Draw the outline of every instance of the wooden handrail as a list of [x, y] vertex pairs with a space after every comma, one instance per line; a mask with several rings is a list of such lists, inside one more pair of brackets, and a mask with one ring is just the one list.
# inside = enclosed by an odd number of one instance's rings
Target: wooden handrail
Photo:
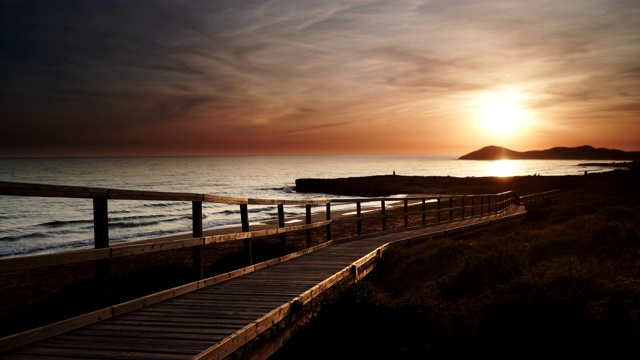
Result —
[[[104, 270], [108, 278], [108, 264], [104, 261], [112, 258], [191, 247], [200, 251], [204, 245], [229, 241], [244, 240], [250, 265], [252, 264], [251, 239], [280, 234], [286, 252], [284, 234], [292, 232], [306, 231], [306, 248], [310, 247], [310, 230], [326, 226], [327, 232], [327, 242], [331, 240], [330, 227], [332, 223], [356, 222], [358, 235], [362, 234], [362, 220], [380, 218], [382, 232], [387, 230], [387, 219], [403, 215], [405, 227], [409, 226], [409, 218], [417, 214], [422, 217], [422, 225], [427, 225], [427, 215], [432, 214], [435, 224], [455, 220], [456, 213], [461, 218], [474, 217], [503, 212], [516, 205], [557, 198], [560, 192], [556, 190], [521, 197], [511, 191], [495, 194], [412, 196], [400, 198], [390, 197], [306, 200], [262, 199], [239, 198], [206, 194], [130, 190], [26, 183], [0, 182], [0, 195], [17, 196], [74, 198], [90, 198], [94, 200], [94, 227], [96, 231], [96, 249], [76, 250], [40, 255], [29, 255], [0, 258], [0, 273], [92, 261], [103, 262]], [[194, 221], [194, 229], [193, 236], [175, 240], [150, 239], [156, 241], [113, 246], [109, 244], [107, 200], [140, 200], [187, 201], [192, 202], [194, 215], [201, 211], [201, 202], [219, 203], [240, 205], [242, 231], [208, 236], [202, 236], [201, 222]], [[247, 205], [277, 205], [280, 218], [277, 227], [251, 231], [249, 226]], [[300, 225], [284, 226], [284, 214], [282, 209], [283, 205], [306, 206], [306, 222]], [[356, 203], [356, 216], [347, 216], [335, 219], [331, 214], [331, 203]], [[326, 216], [324, 220], [311, 222], [311, 207], [326, 204]], [[380, 202], [379, 214], [362, 216], [361, 203]], [[404, 212], [394, 214], [386, 210], [392, 202], [398, 202], [404, 205]], [[201, 268], [202, 264], [195, 259], [202, 257], [201, 252], [194, 251], [194, 264]], [[410, 206], [422, 205], [418, 211], [409, 211]], [[201, 277], [203, 271], [197, 270]]]
[[[0, 258], [0, 273], [4, 273], [85, 262], [95, 262], [98, 285], [103, 288], [104, 309], [54, 324], [54, 332], [62, 332], [71, 327], [86, 324], [185, 292], [229, 278], [229, 274], [236, 276], [259, 268], [253, 265], [251, 251], [251, 239], [261, 237], [280, 235], [284, 251], [284, 256], [261, 263], [259, 267], [267, 266], [329, 245], [335, 240], [331, 238], [331, 223], [356, 222], [358, 236], [362, 234], [362, 221], [379, 219], [382, 231], [387, 231], [387, 219], [394, 217], [404, 217], [404, 228], [409, 227], [409, 219], [417, 215], [421, 218], [421, 226], [432, 225], [491, 214], [504, 214], [515, 206], [556, 199], [560, 196], [559, 189], [520, 197], [511, 191], [494, 194], [419, 196], [396, 198], [391, 197], [306, 200], [258, 199], [228, 197], [208, 194], [144, 191], [22, 183], [0, 182], [0, 195], [15, 196], [76, 198], [93, 199], [96, 244], [94, 249], [75, 250], [39, 255], [29, 255]], [[109, 264], [112, 259], [128, 256], [193, 247], [196, 282], [114, 306], [109, 300]], [[156, 239], [149, 241], [110, 245], [108, 233], [108, 200], [156, 200], [193, 202], [192, 210], [194, 217], [192, 235], [184, 238]], [[227, 241], [243, 241], [249, 260], [248, 266], [226, 274], [203, 280], [202, 263], [203, 246]], [[208, 235], [203, 234], [201, 212], [203, 202], [240, 205], [240, 224], [243, 231]], [[248, 215], [248, 205], [272, 205], [278, 208], [278, 227], [250, 229]], [[286, 254], [285, 233], [306, 231], [306, 249], [292, 254]], [[306, 206], [304, 224], [285, 226], [284, 205]], [[354, 263], [351, 269], [346, 269], [327, 281], [334, 282], [352, 276], [357, 279], [367, 273], [366, 264]], [[355, 216], [345, 216], [334, 218], [331, 213], [331, 203], [355, 204]], [[5, 344], [41, 338], [40, 329], [4, 338]], [[311, 230], [326, 227], [327, 238], [313, 247], [310, 240]], [[362, 203], [379, 202], [378, 212], [363, 216]], [[311, 207], [325, 205], [325, 217], [312, 222]], [[289, 308], [284, 308], [264, 319], [264, 326], [290, 312]], [[398, 202], [402, 210], [397, 212], [386, 211], [389, 203]], [[373, 261], [382, 254], [380, 249], [362, 261]], [[297, 301], [303, 304], [309, 300], [304, 293]], [[461, 225], [459, 229], [465, 229], [470, 225]], [[508, 219], [511, 215], [507, 214], [500, 219]], [[212, 348], [212, 353], [221, 350]]]

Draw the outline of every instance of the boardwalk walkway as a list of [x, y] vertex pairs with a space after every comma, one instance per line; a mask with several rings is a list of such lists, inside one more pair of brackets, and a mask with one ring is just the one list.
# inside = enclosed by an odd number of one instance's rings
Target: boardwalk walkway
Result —
[[254, 267], [244, 275], [215, 283], [185, 294], [165, 300], [30, 344], [0, 354], [0, 359], [70, 359], [75, 358], [98, 359], [224, 359], [242, 353], [247, 358], [265, 358], [272, 354], [282, 342], [283, 335], [273, 336], [272, 345], [249, 356], [247, 346], [260, 337], [274, 332], [304, 314], [304, 309], [326, 289], [342, 280], [355, 281], [361, 278], [375, 266], [375, 261], [390, 245], [416, 241], [457, 231], [467, 231], [501, 220], [518, 218], [525, 213], [524, 206], [518, 206], [504, 214], [470, 218], [452, 222], [364, 236], [354, 240], [332, 243], [286, 261]]

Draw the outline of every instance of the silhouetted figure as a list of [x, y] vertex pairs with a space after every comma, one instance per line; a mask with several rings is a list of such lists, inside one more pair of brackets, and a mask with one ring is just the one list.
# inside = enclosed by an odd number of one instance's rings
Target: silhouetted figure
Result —
[[394, 169], [393, 173], [394, 177], [396, 175], [395, 171]]

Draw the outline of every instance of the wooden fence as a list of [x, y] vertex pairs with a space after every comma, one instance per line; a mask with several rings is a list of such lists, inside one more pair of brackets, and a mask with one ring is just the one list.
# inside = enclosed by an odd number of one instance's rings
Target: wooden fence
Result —
[[[252, 238], [278, 235], [286, 253], [286, 233], [305, 231], [306, 247], [311, 247], [311, 230], [321, 228], [326, 228], [326, 241], [331, 241], [331, 225], [355, 221], [356, 235], [363, 235], [362, 222], [368, 220], [379, 221], [381, 231], [389, 230], [387, 220], [392, 217], [403, 216], [405, 229], [416, 224], [421, 226], [505, 212], [524, 202], [529, 203], [557, 198], [560, 192], [556, 190], [529, 197], [520, 197], [511, 191], [495, 194], [390, 198], [371, 198], [304, 200], [253, 199], [229, 197], [206, 194], [142, 191], [53, 185], [26, 183], [0, 182], [0, 195], [13, 196], [74, 198], [90, 198], [93, 202], [93, 223], [95, 238], [94, 248], [39, 255], [19, 256], [0, 258], [0, 273], [92, 261], [96, 263], [96, 277], [106, 306], [110, 305], [110, 259], [154, 252], [188, 248], [193, 248], [193, 261], [196, 280], [203, 279], [203, 253], [205, 245], [233, 241], [242, 241], [247, 263], [253, 265]], [[148, 200], [192, 202], [193, 234], [180, 239], [137, 242], [112, 247], [109, 241], [109, 215], [108, 200]], [[203, 202], [239, 205], [240, 211], [239, 224], [241, 231], [204, 236], [202, 218]], [[251, 230], [249, 223], [249, 205], [270, 205], [278, 208], [278, 226], [259, 230]], [[285, 226], [285, 206], [302, 206], [306, 207], [304, 224]], [[352, 215], [345, 215], [344, 211], [333, 219], [331, 204], [354, 204]], [[313, 222], [312, 207], [325, 207], [324, 216], [317, 214]], [[388, 212], [389, 204], [402, 204], [402, 211]], [[363, 210], [362, 204], [377, 203], [375, 211]]]

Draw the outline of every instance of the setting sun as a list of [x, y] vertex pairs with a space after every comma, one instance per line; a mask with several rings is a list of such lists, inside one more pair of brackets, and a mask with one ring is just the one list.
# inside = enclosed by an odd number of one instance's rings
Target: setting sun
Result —
[[519, 96], [511, 93], [495, 93], [488, 95], [480, 101], [479, 108], [479, 112], [480, 120], [487, 131], [496, 134], [501, 134], [505, 135], [510, 134], [520, 129], [524, 118], [524, 111], [520, 105], [519, 100]]

